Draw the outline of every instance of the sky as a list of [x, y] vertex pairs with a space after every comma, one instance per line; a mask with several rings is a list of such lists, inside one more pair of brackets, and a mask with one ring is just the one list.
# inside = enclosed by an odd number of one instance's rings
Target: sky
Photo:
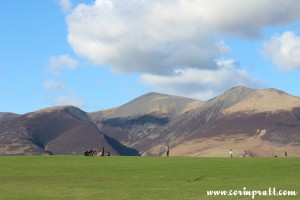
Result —
[[267, 88], [275, 88], [300, 97], [300, 0], [292, 0], [165, 0], [51, 0], [45, 1], [27, 0], [25, 1], [2, 1], [0, 7], [0, 112], [11, 112], [21, 114], [38, 110], [47, 107], [62, 105], [73, 105], [89, 112], [97, 111], [119, 106], [133, 99], [149, 92], [156, 92], [193, 98], [206, 101], [233, 87], [242, 86], [260, 89]]

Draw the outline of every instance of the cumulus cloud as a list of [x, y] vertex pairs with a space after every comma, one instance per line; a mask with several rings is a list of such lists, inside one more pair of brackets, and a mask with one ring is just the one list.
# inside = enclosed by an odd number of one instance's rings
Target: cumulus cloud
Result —
[[230, 55], [231, 49], [221, 40], [224, 36], [248, 38], [254, 39], [260, 37], [262, 30], [266, 27], [286, 24], [300, 19], [300, 0], [228, 0], [224, 1], [216, 0], [132, 0], [125, 1], [119, 0], [95, 0], [94, 4], [78, 4], [67, 17], [68, 33], [68, 41], [75, 52], [91, 61], [97, 65], [109, 67], [112, 71], [125, 72], [138, 72], [142, 74], [140, 79], [142, 83], [162, 91], [190, 96], [208, 98], [230, 86], [243, 85], [253, 85], [257, 83], [244, 70], [240, 69], [234, 64], [215, 62], [221, 57]]
[[269, 26], [280, 25], [292, 22], [300, 19], [300, 14], [298, 11], [300, 4], [299, 0], [242, 0], [244, 1], [232, 0], [221, 1], [219, 0], [211, 0], [209, 1], [202, 0], [198, 1], [187, 1], [189, 5], [194, 7], [194, 12], [199, 12], [200, 20], [207, 26], [214, 30], [219, 31], [231, 36], [246, 37], [256, 38], [260, 36], [262, 28]]
[[114, 71], [135, 72], [146, 72], [156, 74], [164, 74], [172, 72], [173, 67], [207, 69], [215, 69], [216, 65], [213, 61], [223, 53], [216, 43], [213, 35], [221, 33], [233, 36], [252, 37], [258, 37], [263, 27], [275, 25], [284, 24], [300, 18], [298, 10], [300, 6], [300, 1], [296, 0], [245, 0], [241, 1], [233, 0], [222, 1], [216, 0], [145, 0], [131, 0], [127, 1], [113, 0], [96, 0], [93, 5], [80, 4], [71, 12], [67, 19], [68, 27], [68, 40], [74, 51], [99, 65], [110, 66]]
[[60, 56], [56, 56], [50, 57], [50, 58], [46, 67], [46, 72], [49, 73], [56, 75], [60, 75], [62, 69], [67, 69], [72, 70], [76, 69], [78, 65], [78, 61], [72, 58], [68, 55], [62, 55]]
[[300, 37], [296, 36], [293, 32], [284, 32], [281, 36], [276, 35], [274, 36], [269, 40], [264, 43], [263, 52], [264, 55], [268, 58], [272, 60], [272, 61], [279, 69], [284, 70], [299, 70], [300, 68]]
[[156, 74], [168, 74], [172, 73], [174, 67], [187, 68], [187, 67], [198, 68], [216, 68], [214, 60], [222, 54], [219, 43], [214, 40], [210, 31], [198, 19], [197, 12], [190, 12], [185, 4], [191, 1], [159, 1], [155, 0], [151, 1], [122, 1], [114, 0], [110, 1], [102, 0], [97, 0], [94, 5], [86, 5], [82, 4], [76, 7], [68, 17], [68, 40], [75, 52], [86, 57], [90, 60], [99, 65], [103, 65], [110, 66], [114, 71], [151, 73]]
[[56, 1], [61, 9], [62, 11], [67, 12], [71, 11], [72, 7], [72, 4], [71, 0], [56, 0]]
[[156, 91], [167, 93], [174, 94], [196, 98], [203, 100], [207, 100], [235, 86], [251, 86], [256, 87], [260, 85], [258, 81], [251, 78], [247, 72], [237, 67], [238, 63], [233, 60], [220, 60], [217, 62], [219, 69], [215, 70], [199, 69], [195, 69], [191, 68], [182, 70], [176, 70], [176, 74], [172, 76], [163, 76], [159, 75], [145, 74], [141, 76], [140, 81]]

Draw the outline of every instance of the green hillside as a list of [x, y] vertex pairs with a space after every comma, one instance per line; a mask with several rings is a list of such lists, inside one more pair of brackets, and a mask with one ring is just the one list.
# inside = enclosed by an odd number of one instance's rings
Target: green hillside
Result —
[[[296, 158], [207, 158], [185, 157], [97, 157], [71, 156], [20, 156], [18, 157], [0, 157], [0, 199], [50, 199], [72, 200], [87, 199], [115, 200], [125, 199], [129, 200], [148, 199], [176, 199], [180, 200], [197, 199], [217, 200], [230, 199], [252, 199], [252, 196], [207, 196], [207, 190], [243, 190], [243, 186], [250, 190], [267, 190], [271, 187], [280, 190], [293, 190], [300, 193], [300, 159]], [[255, 199], [273, 200], [278, 199], [299, 199], [299, 193], [296, 197], [262, 196], [256, 196]]]

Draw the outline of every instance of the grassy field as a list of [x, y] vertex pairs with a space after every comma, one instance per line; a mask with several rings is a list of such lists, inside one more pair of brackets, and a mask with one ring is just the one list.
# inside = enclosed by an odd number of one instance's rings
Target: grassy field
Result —
[[[117, 200], [160, 199], [176, 199], [180, 200], [199, 199], [209, 200], [220, 199], [251, 199], [251, 196], [207, 196], [207, 190], [242, 190], [244, 186], [249, 190], [268, 190], [269, 186], [278, 189], [294, 190], [300, 193], [300, 158], [207, 158], [185, 157], [97, 157], [71, 156], [13, 156], [11, 157], [0, 157], [0, 199], [37, 199], [41, 200], [46, 199], [56, 200], [61, 199], [65, 200], [88, 199]], [[295, 197], [256, 196], [255, 199], [279, 199], [300, 199], [300, 194]]]

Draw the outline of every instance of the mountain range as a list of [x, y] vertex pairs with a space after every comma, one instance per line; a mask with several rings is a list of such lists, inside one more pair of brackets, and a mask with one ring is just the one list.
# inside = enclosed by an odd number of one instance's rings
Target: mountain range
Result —
[[289, 156], [300, 156], [300, 98], [275, 89], [254, 89], [243, 87], [235, 87], [208, 101], [200, 101], [194, 99], [157, 93], [149, 93], [139, 97], [121, 106], [111, 109], [87, 113], [73, 106], [61, 106], [47, 108], [21, 115], [10, 113], [0, 113], [0, 155], [68, 154], [81, 154], [85, 151], [94, 148], [99, 150], [103, 147], [114, 155], [165, 155], [166, 146], [170, 145], [170, 155], [183, 156], [218, 156], [223, 157], [228, 156], [228, 152], [232, 149], [234, 156], [260, 157], [283, 156], [286, 151]]

